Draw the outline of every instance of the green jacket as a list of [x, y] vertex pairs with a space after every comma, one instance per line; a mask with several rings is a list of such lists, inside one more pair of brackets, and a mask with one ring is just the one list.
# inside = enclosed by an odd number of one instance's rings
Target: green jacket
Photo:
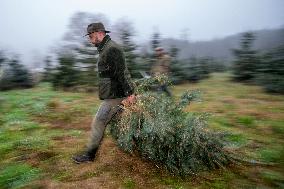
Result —
[[98, 63], [99, 85], [99, 97], [101, 100], [108, 99], [120, 98], [129, 96], [129, 95], [133, 94], [133, 86], [130, 81], [130, 75], [125, 62], [124, 51], [113, 41], [112, 41], [109, 35], [106, 35], [103, 40], [98, 47], [99, 56]]
[[166, 75], [168, 75], [170, 71], [170, 65], [171, 59], [169, 55], [165, 54], [162, 55], [158, 57], [157, 58], [155, 63], [151, 69], [151, 72], [153, 76], [156, 76], [161, 74]]

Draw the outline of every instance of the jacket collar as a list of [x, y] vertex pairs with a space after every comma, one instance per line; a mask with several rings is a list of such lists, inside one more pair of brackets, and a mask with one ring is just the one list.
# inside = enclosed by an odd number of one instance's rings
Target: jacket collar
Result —
[[102, 52], [102, 51], [108, 42], [108, 41], [112, 40], [111, 39], [109, 35], [106, 35], [103, 39], [99, 45], [97, 49], [99, 52], [99, 53]]

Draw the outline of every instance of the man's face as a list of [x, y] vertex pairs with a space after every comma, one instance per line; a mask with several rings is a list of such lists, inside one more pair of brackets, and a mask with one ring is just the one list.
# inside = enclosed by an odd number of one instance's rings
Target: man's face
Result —
[[164, 53], [163, 52], [162, 50], [157, 50], [155, 51], [156, 55], [156, 56], [160, 56]]
[[94, 32], [90, 34], [89, 33], [89, 38], [90, 42], [96, 46], [100, 43], [99, 38], [98, 36], [99, 32]]

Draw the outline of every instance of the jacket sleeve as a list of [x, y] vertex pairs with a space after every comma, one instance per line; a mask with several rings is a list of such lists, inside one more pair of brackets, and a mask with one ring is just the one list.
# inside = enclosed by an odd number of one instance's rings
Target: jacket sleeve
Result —
[[111, 78], [118, 81], [121, 85], [124, 91], [124, 94], [127, 96], [133, 94], [133, 87], [130, 81], [130, 77], [128, 77], [128, 73], [127, 68], [125, 63], [125, 59], [123, 51], [121, 49], [114, 47], [113, 47], [109, 49], [107, 55], [107, 62], [108, 62], [110, 66], [110, 70], [111, 74], [110, 73]]

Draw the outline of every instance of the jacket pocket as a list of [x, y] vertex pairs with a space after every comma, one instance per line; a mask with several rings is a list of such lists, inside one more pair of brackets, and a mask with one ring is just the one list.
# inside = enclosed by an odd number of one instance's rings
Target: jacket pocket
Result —
[[111, 79], [109, 78], [100, 78], [99, 85], [99, 97], [101, 100], [109, 98], [111, 94]]

